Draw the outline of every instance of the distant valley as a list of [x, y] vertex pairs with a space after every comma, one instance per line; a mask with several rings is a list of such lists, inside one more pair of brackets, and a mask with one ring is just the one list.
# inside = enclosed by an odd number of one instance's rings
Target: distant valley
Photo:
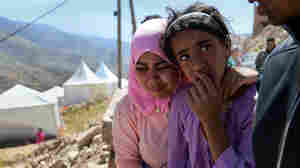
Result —
[[[64, 32], [54, 27], [43, 24], [35, 24], [6, 41], [0, 43], [0, 93], [13, 86], [16, 84], [21, 84], [38, 90], [43, 91], [57, 85], [61, 85], [69, 78], [79, 65], [81, 59], [84, 59], [89, 66], [95, 71], [100, 62], [104, 62], [116, 75], [117, 69], [117, 43], [115, 39], [110, 39], [99, 37], [93, 37]], [[10, 20], [4, 17], [0, 17], [0, 38], [14, 31], [18, 28], [26, 23], [19, 21]], [[128, 77], [129, 52], [130, 44], [127, 42], [123, 42], [122, 46], [123, 71], [123, 76]], [[250, 35], [236, 35], [232, 36], [233, 41], [233, 45], [241, 45]]]
[[[36, 24], [6, 41], [0, 43], [0, 93], [18, 83], [22, 84], [41, 91], [48, 89], [56, 85], [60, 85], [68, 78], [69, 78], [79, 65], [80, 59], [84, 59], [89, 66], [95, 71], [99, 63], [103, 61], [113, 72], [117, 73], [117, 49], [116, 40], [97, 37], [91, 37], [69, 33], [67, 33], [50, 26], [42, 24]], [[24, 22], [13, 21], [3, 17], [0, 17], [0, 38], [14, 31], [19, 27], [25, 24]], [[123, 68], [124, 76], [127, 76], [129, 59], [129, 43], [123, 41]]]

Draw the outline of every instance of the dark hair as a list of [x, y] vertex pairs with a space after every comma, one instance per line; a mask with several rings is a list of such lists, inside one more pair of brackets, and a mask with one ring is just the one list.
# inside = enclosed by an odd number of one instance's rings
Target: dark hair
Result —
[[161, 18], [163, 18], [161, 16], [157, 14], [155, 14], [146, 16], [145, 17], [141, 22], [141, 24], [142, 24], [147, 21], [152, 19]]
[[[231, 43], [230, 32], [225, 23], [225, 18], [221, 14], [215, 7], [204, 4], [205, 3], [196, 2], [181, 11], [173, 9], [168, 7], [167, 9], [168, 15], [169, 13], [167, 27], [164, 36], [162, 40], [162, 47], [168, 57], [172, 62], [176, 63], [176, 58], [173, 56], [172, 51], [170, 44], [171, 37], [177, 32], [183, 31], [187, 29], [196, 29], [207, 32], [213, 35], [224, 44], [227, 48], [231, 49]], [[185, 15], [195, 13], [201, 13], [208, 16], [206, 18], [202, 18], [198, 16], [192, 17], [194, 16], [184, 18], [179, 21], [177, 19]]]
[[268, 42], [271, 41], [275, 41], [275, 38], [273, 37], [269, 37], [265, 40]]

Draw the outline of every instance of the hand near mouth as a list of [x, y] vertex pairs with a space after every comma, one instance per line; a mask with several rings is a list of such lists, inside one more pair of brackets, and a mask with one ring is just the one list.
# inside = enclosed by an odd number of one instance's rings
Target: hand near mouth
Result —
[[189, 90], [187, 96], [187, 100], [188, 104], [191, 109], [197, 116], [203, 125], [205, 126], [208, 124], [214, 124], [215, 122], [219, 122], [221, 119], [221, 114], [223, 111], [223, 106], [224, 102], [222, 94], [222, 90], [219, 88], [217, 86], [209, 76], [204, 73], [200, 73], [196, 75], [195, 76], [192, 81], [193, 85]]
[[228, 136], [226, 130], [224, 126], [224, 122], [221, 118], [221, 114], [226, 111], [224, 111], [224, 102], [222, 94], [222, 89], [219, 89], [213, 81], [206, 74], [202, 73], [197, 76], [197, 80], [195, 77], [193, 80], [193, 86], [188, 90], [187, 97], [187, 101], [190, 108], [196, 115], [200, 121], [204, 135], [208, 142], [212, 155], [214, 161], [216, 161], [221, 154], [230, 146]]

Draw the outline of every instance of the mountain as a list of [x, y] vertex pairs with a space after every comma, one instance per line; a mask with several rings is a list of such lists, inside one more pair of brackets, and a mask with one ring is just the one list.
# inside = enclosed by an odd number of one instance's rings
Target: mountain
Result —
[[258, 52], [265, 49], [266, 47], [266, 40], [268, 37], [272, 37], [276, 39], [276, 44], [280, 44], [282, 42], [286, 39], [287, 39], [289, 35], [288, 34], [282, 27], [278, 26], [269, 25], [265, 27], [264, 27], [261, 32], [253, 36], [248, 37], [245, 41], [243, 47], [246, 52]]
[[247, 39], [252, 35], [246, 34], [232, 34], [231, 36], [232, 42], [232, 46], [237, 46], [241, 48], [242, 48], [243, 45], [246, 39]]
[[[14, 36], [8, 40], [0, 43], [0, 92], [12, 86], [16, 83], [21, 83], [25, 85], [32, 86], [36, 89], [43, 90], [47, 89], [55, 85], [61, 85], [75, 70], [78, 66], [82, 57], [92, 69], [96, 69], [96, 68], [102, 60], [112, 71], [116, 72], [117, 68], [117, 53], [116, 40], [99, 37], [92, 37], [64, 32], [51, 26], [43, 24], [35, 24]], [[27, 23], [23, 22], [10, 20], [0, 16], [0, 39]], [[125, 77], [128, 73], [129, 53], [129, 43], [123, 42], [123, 70]], [[18, 72], [19, 75], [14, 75]], [[36, 83], [33, 86], [32, 82]]]

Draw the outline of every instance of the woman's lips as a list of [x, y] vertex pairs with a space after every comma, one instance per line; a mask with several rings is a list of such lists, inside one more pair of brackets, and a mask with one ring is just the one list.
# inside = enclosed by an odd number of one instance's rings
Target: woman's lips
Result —
[[149, 81], [148, 86], [151, 91], [160, 91], [163, 87], [163, 85], [162, 84], [157, 82], [158, 81]]

